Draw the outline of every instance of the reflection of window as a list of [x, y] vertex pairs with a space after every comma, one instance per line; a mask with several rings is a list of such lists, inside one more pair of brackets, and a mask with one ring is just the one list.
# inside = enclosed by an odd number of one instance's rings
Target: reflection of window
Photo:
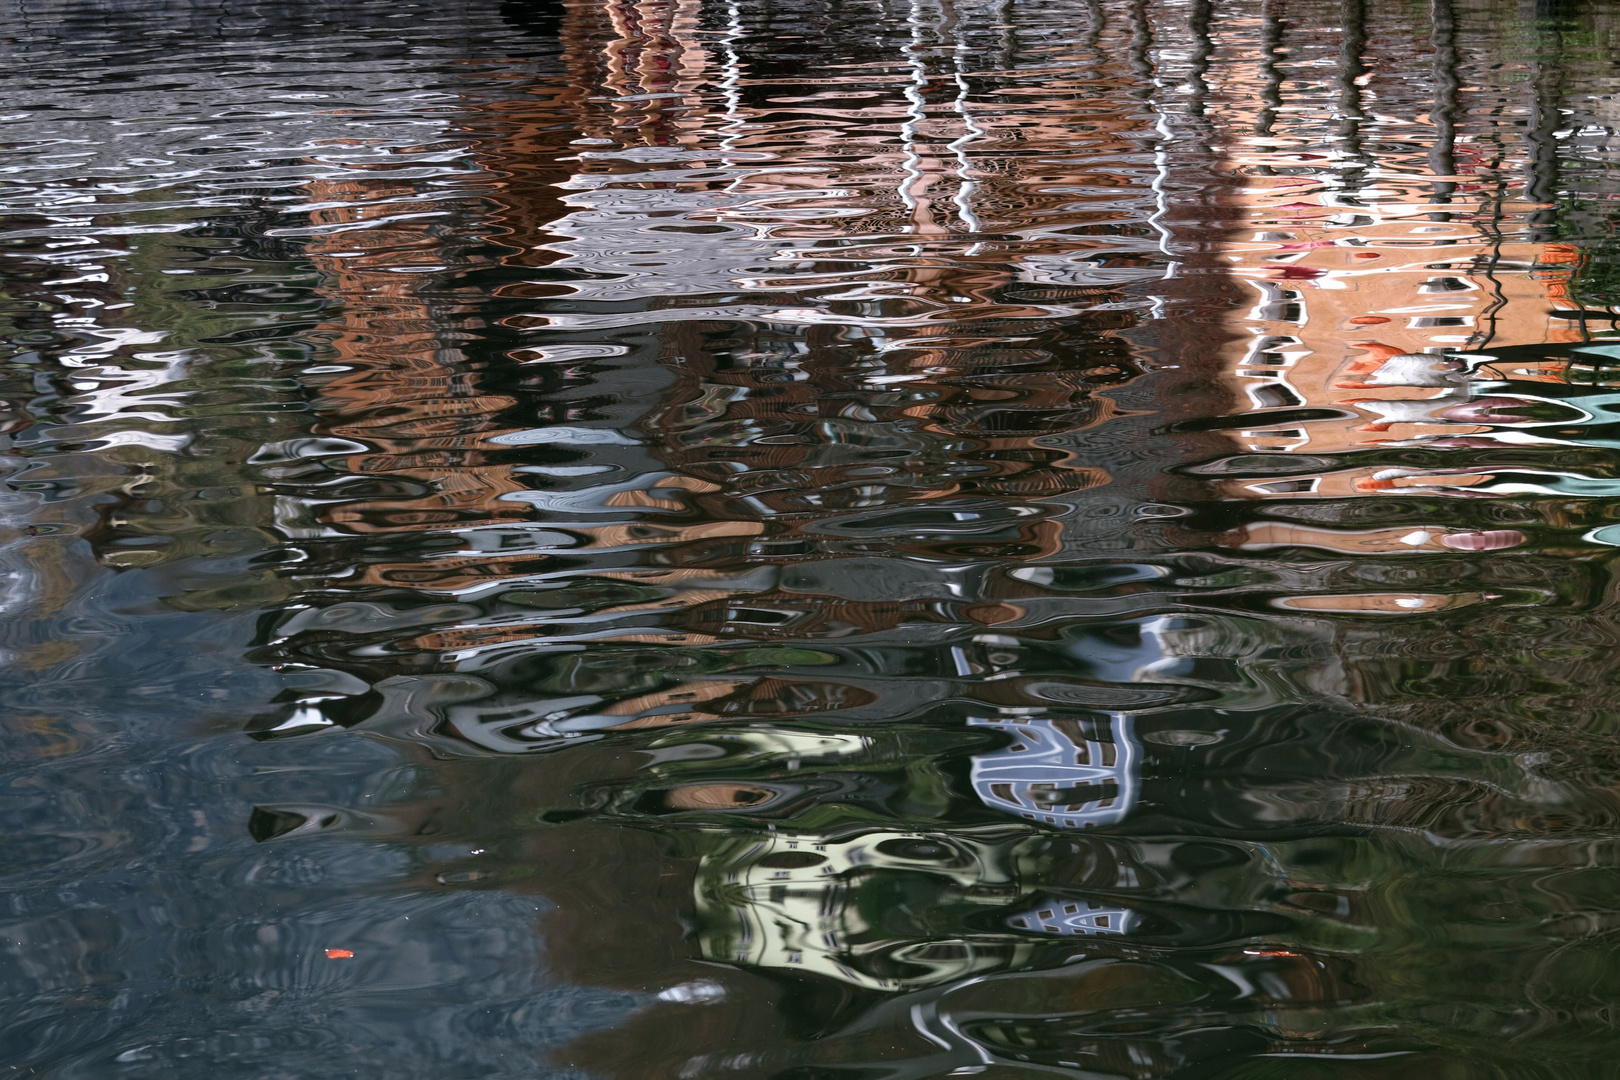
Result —
[[1272, 321], [1303, 322], [1303, 305], [1297, 302], [1301, 299], [1301, 293], [1267, 282], [1250, 282], [1262, 293], [1263, 301], [1251, 314], [1249, 318], [1260, 321]]
[[1138, 780], [1135, 769], [1137, 747], [1128, 716], [1116, 715], [1107, 720], [1043, 719], [1013, 720], [970, 718], [970, 726], [993, 728], [1011, 737], [1009, 746], [972, 758], [971, 782], [980, 799], [990, 807], [1028, 819], [1071, 828], [1118, 822], [1134, 805]]
[[1447, 327], [1461, 327], [1474, 325], [1474, 320], [1472, 316], [1421, 316], [1412, 318], [1408, 328], [1418, 329]]
[[1477, 286], [1456, 277], [1435, 277], [1424, 282], [1419, 288], [1419, 293], [1441, 293], [1473, 290]]
[[1316, 488], [1319, 480], [1315, 478], [1306, 479], [1277, 481], [1261, 484], [1249, 485], [1250, 490], [1264, 494], [1284, 494], [1313, 492]]
[[[1258, 338], [1252, 343], [1249, 352], [1240, 363], [1243, 366], [1291, 366], [1297, 356], [1309, 354], [1296, 336], [1266, 335]], [[1285, 350], [1293, 351], [1296, 356], [1290, 356]]]
[[728, 620], [734, 622], [765, 624], [780, 624], [788, 622], [803, 613], [789, 610], [757, 608], [734, 608], [727, 611]]
[[1083, 900], [1051, 903], [1007, 919], [1008, 925], [1017, 929], [1069, 936], [1128, 932], [1133, 919], [1130, 911], [1122, 908], [1110, 909], [1095, 907]]
[[1280, 383], [1271, 383], [1250, 389], [1250, 397], [1259, 408], [1273, 408], [1294, 407], [1303, 404], [1303, 400], [1292, 388]]
[[[1256, 441], [1250, 444], [1251, 449], [1258, 451], [1288, 451], [1308, 442], [1306, 434], [1302, 429], [1284, 429], [1271, 431], [1245, 431], [1240, 433], [1242, 437]], [[1284, 442], [1278, 440], [1291, 440], [1291, 442]]]

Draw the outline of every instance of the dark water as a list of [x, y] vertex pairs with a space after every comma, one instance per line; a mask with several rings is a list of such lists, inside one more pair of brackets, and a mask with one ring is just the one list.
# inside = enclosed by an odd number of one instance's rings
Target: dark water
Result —
[[145, 3], [3, 0], [0, 123], [4, 675], [0, 1075], [71, 1078], [711, 1078], [1563, 1078], [1620, 1076], [1620, 627], [1613, 570], [1620, 541], [1619, 21], [1608, 4], [1361, 0], [650, 0]]

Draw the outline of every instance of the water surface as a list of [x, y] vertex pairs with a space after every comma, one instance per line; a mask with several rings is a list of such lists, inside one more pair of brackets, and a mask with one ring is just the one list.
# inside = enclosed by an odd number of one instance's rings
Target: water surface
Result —
[[1602, 3], [1299, 1], [640, 0], [234, 4], [6, 0], [0, 154], [5, 687], [0, 1060], [34, 1077], [710, 1078], [1560, 1078], [1611, 1075], [1620, 1039], [1620, 698], [1613, 568], [1620, 535], [1615, 18]]

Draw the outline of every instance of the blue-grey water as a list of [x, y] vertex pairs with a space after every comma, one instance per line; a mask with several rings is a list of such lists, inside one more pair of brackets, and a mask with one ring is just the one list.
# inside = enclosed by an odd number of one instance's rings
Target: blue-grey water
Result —
[[521, 1078], [1390, 1080], [1613, 1077], [1620, 1051], [1620, 635], [1614, 571], [1620, 540], [1620, 18], [1598, 0], [422, 0], [313, 2], [0, 0], [0, 511], [0, 1077], [258, 1080]]

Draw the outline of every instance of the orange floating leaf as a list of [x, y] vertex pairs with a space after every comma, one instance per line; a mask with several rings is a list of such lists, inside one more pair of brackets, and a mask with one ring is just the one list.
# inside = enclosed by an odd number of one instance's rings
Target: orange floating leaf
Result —
[[325, 950], [325, 954], [328, 959], [339, 959], [352, 958], [355, 954], [349, 950], [338, 948], [329, 948]]

